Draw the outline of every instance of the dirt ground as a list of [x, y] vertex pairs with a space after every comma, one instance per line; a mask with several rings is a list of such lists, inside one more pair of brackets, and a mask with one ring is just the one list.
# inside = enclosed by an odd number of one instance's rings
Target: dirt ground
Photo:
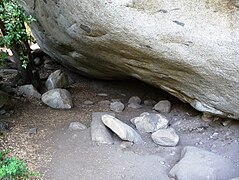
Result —
[[[70, 86], [68, 90], [71, 92], [74, 102], [74, 108], [70, 110], [55, 110], [37, 101], [28, 101], [23, 98], [15, 99], [15, 107], [13, 117], [2, 119], [10, 124], [10, 131], [0, 137], [0, 149], [10, 149], [12, 154], [16, 155], [26, 161], [31, 170], [38, 171], [43, 175], [38, 179], [54, 180], [66, 180], [117, 179], [154, 180], [158, 179], [165, 180], [169, 179], [168, 172], [180, 158], [180, 152], [183, 147], [188, 145], [198, 147], [221, 155], [230, 159], [239, 167], [239, 121], [231, 121], [227, 126], [223, 126], [224, 119], [206, 122], [201, 119], [201, 113], [196, 111], [188, 105], [183, 103], [165, 92], [144, 83], [135, 80], [119, 81], [107, 81], [91, 79], [80, 76], [77, 76], [78, 82]], [[110, 111], [109, 106], [105, 103], [98, 103], [104, 100], [120, 99], [125, 105], [131, 96], [139, 96], [142, 100], [149, 99], [157, 100], [168, 99], [172, 104], [172, 111], [166, 115], [170, 121], [170, 125], [176, 130], [180, 137], [180, 143], [175, 147], [164, 147], [154, 144], [149, 134], [141, 134], [145, 143], [140, 145], [136, 145], [126, 148], [120, 146], [121, 141], [115, 136], [116, 142], [114, 145], [99, 145], [91, 141], [90, 132], [90, 125], [92, 112], [106, 112]], [[143, 112], [153, 112], [152, 107], [143, 105], [142, 109], [132, 109], [127, 107], [122, 113], [117, 113], [116, 117], [133, 127], [129, 120], [139, 115]], [[68, 129], [70, 122], [78, 121], [86, 125], [88, 129], [81, 131], [71, 131]], [[37, 133], [32, 135], [28, 133], [30, 128], [37, 128]], [[94, 105], [83, 105], [86, 100], [94, 101]], [[97, 93], [107, 93], [107, 97], [98, 96]]]

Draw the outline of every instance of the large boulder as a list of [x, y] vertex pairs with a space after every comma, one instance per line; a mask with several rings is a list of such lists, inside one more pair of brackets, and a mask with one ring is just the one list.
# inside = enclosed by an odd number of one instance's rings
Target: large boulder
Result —
[[163, 89], [184, 101], [188, 102], [197, 110], [231, 118], [239, 119], [239, 105], [237, 97], [239, 96], [239, 6], [238, 0], [177, 0], [105, 0], [83, 0], [79, 1], [71, 0], [34, 1], [30, 0], [21, 1], [28, 13], [32, 14], [37, 20], [32, 26], [33, 32], [40, 46], [45, 52], [70, 69], [75, 70], [85, 75], [107, 79], [121, 78], [131, 76]]

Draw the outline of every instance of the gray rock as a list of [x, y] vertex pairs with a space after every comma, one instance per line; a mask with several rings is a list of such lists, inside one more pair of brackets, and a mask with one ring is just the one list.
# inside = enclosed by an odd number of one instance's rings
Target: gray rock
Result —
[[128, 101], [129, 104], [132, 104], [130, 103], [135, 104], [140, 104], [141, 103], [141, 99], [137, 96], [135, 96], [131, 97]]
[[8, 131], [9, 129], [9, 127], [7, 123], [5, 122], [1, 122], [0, 120], [0, 132]]
[[69, 130], [74, 130], [72, 131], [80, 130], [84, 130], [88, 128], [83, 124], [79, 122], [71, 122], [69, 126]]
[[138, 133], [132, 128], [126, 124], [122, 122], [116, 118], [110, 115], [103, 115], [102, 118], [103, 123], [109, 128], [123, 140], [130, 141], [130, 142], [134, 142], [135, 144], [139, 144], [143, 142], [143, 141]]
[[150, 113], [144, 112], [146, 113], [143, 113], [138, 117], [131, 119], [131, 121], [136, 127], [139, 131], [143, 133], [146, 132], [154, 132], [160, 129], [167, 128], [169, 122], [166, 117], [160, 114]]
[[149, 99], [150, 100], [144, 100], [144, 105], [149, 106], [154, 106], [157, 102], [153, 100]]
[[91, 101], [87, 100], [83, 102], [85, 103], [83, 104], [87, 105], [91, 105], [95, 104]]
[[42, 95], [42, 98], [41, 98], [44, 103], [49, 106], [56, 109], [71, 109], [73, 107], [73, 103], [72, 100], [71, 95], [67, 90], [63, 89], [54, 89], [49, 91], [48, 91]]
[[45, 64], [44, 63], [44, 68], [48, 70], [54, 70], [55, 69], [55, 65], [53, 64], [49, 64], [51, 63], [47, 64], [49, 63]]
[[178, 144], [179, 140], [179, 136], [178, 136], [173, 128], [169, 128], [167, 129], [160, 129], [152, 134], [151, 136], [154, 142], [159, 145], [164, 146], [176, 146]]
[[117, 102], [112, 102], [110, 105], [110, 109], [115, 112], [119, 113], [123, 111], [125, 107], [123, 103], [121, 102], [119, 102], [115, 101]]
[[238, 176], [238, 172], [236, 168], [236, 165], [232, 163], [229, 159], [224, 158], [216, 154], [194, 147], [187, 146], [182, 150], [181, 155], [181, 160], [173, 167], [169, 173], [170, 176], [175, 178], [179, 180], [206, 180], [204, 179], [211, 180], [227, 180], [234, 177]]
[[5, 115], [7, 113], [5, 109], [1, 109], [0, 111], [0, 115]]
[[66, 88], [69, 84], [69, 80], [67, 76], [60, 70], [56, 70], [55, 72], [51, 73], [46, 82], [47, 83], [45, 83], [48, 90], [59, 88]]
[[153, 108], [155, 110], [162, 113], [169, 113], [171, 110], [171, 103], [167, 100], [161, 100], [163, 101], [159, 101]]
[[30, 130], [29, 128], [28, 135], [35, 135], [37, 132], [37, 128], [31, 128]]
[[115, 115], [114, 113], [110, 112], [96, 112], [92, 113], [91, 131], [91, 135], [92, 141], [94, 141], [103, 144], [113, 144], [114, 142], [112, 138], [111, 134], [108, 128], [106, 127], [105, 126], [102, 121], [102, 116], [106, 114], [108, 114], [114, 117]]
[[28, 84], [30, 85], [25, 85], [18, 87], [18, 92], [19, 94], [27, 97], [28, 98], [32, 98], [41, 99], [41, 95], [32, 84]]
[[6, 103], [7, 105], [7, 103], [9, 100], [9, 95], [6, 93], [0, 90], [0, 108], [2, 108]]
[[139, 104], [131, 103], [127, 105], [129, 106], [127, 107], [134, 109], [139, 109], [143, 107]]
[[[239, 75], [238, 71], [239, 63], [239, 43], [238, 1], [234, 0], [223, 3], [216, 1], [180, 0], [176, 1], [156, 0], [116, 0], [111, 3], [97, 0], [83, 0], [79, 1], [71, 0], [51, 1], [37, 1], [37, 8], [33, 8], [35, 1], [29, 0], [20, 1], [28, 13], [33, 15], [37, 20], [31, 27], [39, 45], [45, 52], [68, 68], [86, 75], [99, 78], [110, 79], [123, 78], [131, 76], [163, 89], [184, 101], [188, 102], [197, 110], [223, 116], [239, 119], [239, 105], [237, 97], [239, 96]], [[83, 15], [79, 19], [79, 13]]]

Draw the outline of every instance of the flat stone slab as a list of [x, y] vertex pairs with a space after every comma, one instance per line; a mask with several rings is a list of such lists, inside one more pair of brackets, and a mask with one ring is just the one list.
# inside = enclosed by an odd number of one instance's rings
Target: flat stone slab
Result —
[[109, 128], [123, 140], [130, 141], [130, 142], [134, 142], [135, 144], [139, 144], [143, 142], [143, 141], [138, 133], [132, 128], [126, 124], [122, 122], [116, 118], [110, 115], [103, 115], [102, 118], [103, 123]]
[[69, 130], [75, 131], [80, 130], [84, 130], [88, 128], [83, 124], [79, 122], [71, 122], [69, 126]]
[[102, 120], [102, 116], [106, 114], [110, 115], [114, 117], [115, 115], [115, 113], [111, 112], [93, 112], [92, 114], [91, 131], [91, 135], [92, 141], [94, 141], [103, 144], [113, 144], [114, 142], [111, 135], [110, 131], [107, 128], [103, 123]]
[[232, 178], [237, 177], [239, 173], [237, 168], [236, 170], [236, 165], [231, 162], [230, 160], [211, 152], [200, 149], [195, 147], [187, 146], [188, 147], [184, 147], [181, 153], [181, 160], [173, 167], [169, 173], [170, 176], [179, 180], [228, 180]]

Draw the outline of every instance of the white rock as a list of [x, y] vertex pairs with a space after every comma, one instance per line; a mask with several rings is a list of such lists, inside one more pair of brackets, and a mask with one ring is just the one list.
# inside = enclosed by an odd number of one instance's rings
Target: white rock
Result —
[[47, 83], [45, 83], [48, 90], [59, 88], [66, 88], [69, 84], [69, 80], [67, 76], [60, 70], [56, 70], [55, 72], [51, 73], [46, 82]]
[[18, 87], [18, 91], [20, 95], [23, 95], [27, 97], [28, 98], [32, 98], [41, 99], [41, 95], [32, 84], [28, 84], [30, 85], [25, 85]]
[[167, 100], [161, 100], [163, 101], [159, 101], [153, 108], [155, 110], [162, 113], [169, 113], [171, 110], [171, 103]]
[[98, 143], [105, 144], [113, 144], [114, 142], [112, 138], [111, 134], [108, 128], [106, 127], [105, 126], [102, 121], [102, 116], [106, 114], [110, 115], [114, 117], [115, 115], [114, 113], [110, 112], [95, 112], [93, 113], [92, 114], [91, 131], [91, 135], [92, 141], [94, 141]]
[[44, 103], [49, 106], [56, 109], [71, 109], [73, 107], [73, 103], [72, 100], [71, 95], [67, 90], [63, 89], [53, 89], [49, 91], [48, 91], [42, 95], [42, 98], [41, 98]]
[[69, 126], [69, 130], [75, 130], [73, 131], [78, 130], [84, 130], [88, 128], [83, 124], [79, 122], [71, 122]]
[[110, 109], [115, 112], [119, 113], [123, 111], [125, 107], [123, 103], [121, 102], [115, 101], [117, 102], [112, 102], [110, 105]]
[[146, 113], [143, 113], [138, 117], [131, 119], [131, 121], [136, 127], [139, 131], [143, 133], [146, 132], [154, 132], [160, 129], [167, 128], [169, 122], [166, 117], [160, 114], [150, 113], [144, 112]]
[[65, 66], [86, 75], [104, 79], [117, 79], [131, 76], [163, 89], [184, 101], [189, 102], [196, 110], [239, 119], [239, 105], [237, 97], [239, 97], [239, 75], [238, 71], [239, 63], [239, 25], [238, 0], [225, 1], [219, 0], [212, 1], [204, 0], [179, 0], [175, 1], [161, 0], [115, 0], [111, 3], [107, 1], [93, 0], [83, 0], [79, 1], [73, 0], [49, 1], [37, 1], [37, 8], [34, 9], [34, 0], [21, 0], [20, 2], [25, 8], [29, 14], [33, 14], [39, 24], [32, 25], [32, 31], [40, 45], [49, 55]]
[[237, 168], [236, 170], [236, 165], [232, 163], [229, 159], [224, 158], [216, 154], [194, 147], [187, 146], [182, 150], [181, 155], [181, 160], [173, 167], [169, 173], [170, 176], [179, 180], [228, 180], [231, 178], [236, 177], [239, 173]]
[[152, 134], [151, 136], [154, 142], [159, 145], [164, 146], [176, 146], [178, 144], [179, 140], [179, 136], [178, 136], [173, 128], [169, 128], [167, 129], [160, 129]]
[[132, 128], [126, 124], [122, 122], [116, 118], [110, 115], [103, 115], [102, 118], [102, 122], [116, 134], [123, 140], [129, 141], [138, 144], [142, 143], [143, 141], [138, 133]]

